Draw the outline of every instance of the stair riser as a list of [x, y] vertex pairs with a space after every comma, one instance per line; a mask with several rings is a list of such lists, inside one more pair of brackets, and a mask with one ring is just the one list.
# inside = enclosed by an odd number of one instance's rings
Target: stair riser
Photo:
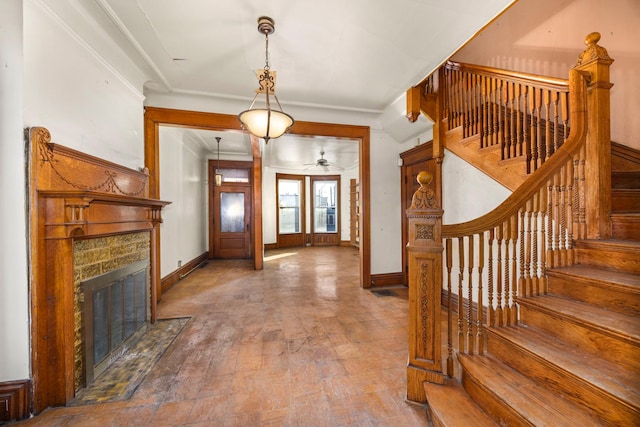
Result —
[[613, 270], [633, 274], [640, 274], [640, 251], [632, 249], [626, 250], [620, 250], [620, 248], [606, 248], [608, 247], [599, 248], [591, 246], [582, 247], [578, 244], [576, 248], [576, 260], [578, 264]]
[[545, 388], [561, 393], [563, 397], [583, 406], [605, 419], [610, 420], [613, 425], [635, 425], [640, 419], [640, 414], [581, 378], [576, 377], [559, 369], [550, 362], [536, 356], [487, 330], [489, 350], [491, 354], [518, 371], [522, 374], [545, 386]]
[[593, 281], [586, 278], [577, 278], [574, 276], [566, 276], [560, 273], [549, 271], [548, 286], [548, 290], [549, 294], [556, 295], [569, 298], [621, 313], [640, 316], [640, 293], [631, 288], [615, 287], [609, 286], [598, 281]]
[[481, 381], [469, 375], [463, 369], [461, 380], [463, 386], [471, 398], [491, 417], [495, 420], [498, 425], [505, 426], [534, 426], [522, 418], [520, 414], [508, 405], [487, 388], [482, 385]]
[[636, 189], [640, 188], [640, 172], [621, 172], [623, 173], [612, 172], [612, 179], [611, 184], [613, 189]]
[[616, 239], [636, 240], [640, 241], [640, 222], [637, 218], [620, 216], [618, 215], [612, 215], [612, 237]]
[[521, 302], [521, 322], [526, 325], [538, 328], [544, 331], [588, 352], [620, 365], [621, 369], [626, 369], [640, 374], [640, 348], [639, 343], [623, 339], [605, 332], [590, 328], [579, 322], [575, 322], [560, 315], [542, 310], [535, 306], [529, 306]]
[[637, 212], [640, 208], [640, 191], [636, 190], [618, 189], [613, 189], [611, 195], [612, 211], [617, 212]]

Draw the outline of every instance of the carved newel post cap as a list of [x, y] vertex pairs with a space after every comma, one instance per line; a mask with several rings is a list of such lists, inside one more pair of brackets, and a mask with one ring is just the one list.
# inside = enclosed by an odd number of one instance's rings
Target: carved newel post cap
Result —
[[421, 187], [427, 187], [431, 182], [433, 178], [432, 174], [430, 172], [426, 171], [422, 171], [418, 173], [417, 178], [417, 182], [419, 183]]
[[601, 34], [598, 32], [592, 32], [585, 37], [585, 45], [590, 46], [597, 44], [598, 42], [601, 38]]

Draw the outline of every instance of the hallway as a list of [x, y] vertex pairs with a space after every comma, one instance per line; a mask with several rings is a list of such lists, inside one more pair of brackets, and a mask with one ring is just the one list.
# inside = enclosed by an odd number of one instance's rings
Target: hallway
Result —
[[19, 425], [60, 426], [184, 426], [393, 426], [427, 425], [424, 407], [405, 403], [405, 372], [408, 345], [406, 289], [401, 289], [394, 295], [381, 297], [359, 287], [358, 252], [350, 247], [313, 247], [303, 249], [270, 251], [265, 253], [264, 271], [251, 270], [252, 260], [215, 260], [196, 270], [164, 294], [158, 306], [159, 319], [190, 317], [185, 327], [128, 401], [51, 409]]

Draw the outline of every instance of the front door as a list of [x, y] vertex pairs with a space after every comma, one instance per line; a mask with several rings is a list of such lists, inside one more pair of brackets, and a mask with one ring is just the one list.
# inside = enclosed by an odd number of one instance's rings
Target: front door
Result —
[[[253, 234], [252, 225], [252, 190], [251, 173], [252, 163], [248, 162], [226, 161], [215, 162], [210, 159], [209, 164], [209, 225], [209, 258], [251, 258], [253, 254], [252, 238]], [[216, 174], [220, 175], [219, 180], [216, 179]], [[220, 186], [216, 185], [216, 181], [220, 181]]]
[[217, 207], [214, 212], [214, 257], [219, 258], [251, 258], [251, 191], [250, 187], [230, 186], [215, 187], [214, 195]]

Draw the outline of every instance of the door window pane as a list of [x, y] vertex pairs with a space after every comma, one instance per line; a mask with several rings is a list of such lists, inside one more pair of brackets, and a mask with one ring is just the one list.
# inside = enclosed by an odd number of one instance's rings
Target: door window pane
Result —
[[226, 192], [222, 192], [220, 195], [220, 232], [244, 232], [244, 215], [245, 217], [244, 206], [245, 202], [244, 197], [244, 193]]
[[278, 179], [279, 219], [279, 234], [286, 234], [301, 233], [301, 210], [300, 206], [301, 188], [301, 182], [297, 180]]
[[321, 233], [337, 233], [337, 181], [334, 180], [328, 181], [314, 181], [313, 189], [314, 201], [314, 232]]

